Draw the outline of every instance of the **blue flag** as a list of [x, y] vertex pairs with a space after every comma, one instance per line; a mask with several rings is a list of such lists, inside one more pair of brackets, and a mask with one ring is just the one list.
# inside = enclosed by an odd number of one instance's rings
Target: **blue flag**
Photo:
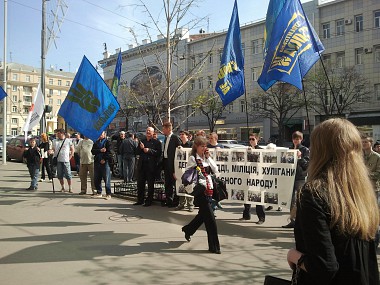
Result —
[[235, 1], [228, 32], [226, 38], [221, 61], [221, 66], [219, 71], [215, 89], [219, 95], [224, 106], [225, 106], [239, 97], [244, 94], [245, 90], [244, 83], [244, 59], [242, 51], [240, 28], [238, 13], [237, 2]]
[[319, 58], [319, 53], [324, 52], [324, 47], [314, 30], [311, 26], [304, 12], [301, 4], [299, 0], [287, 0], [277, 18], [272, 30], [271, 36], [262, 72], [258, 80], [258, 83], [264, 91], [268, 90], [272, 85], [278, 81], [286, 82], [293, 85], [302, 91], [302, 79]]
[[122, 60], [121, 51], [120, 49], [117, 60], [115, 68], [114, 75], [111, 87], [112, 94], [117, 98], [118, 96], [118, 89], [120, 81], [122, 65]]
[[7, 95], [7, 94], [1, 86], [0, 87], [0, 101], [4, 99]]
[[264, 54], [265, 56], [267, 50], [268, 50], [270, 39], [272, 34], [273, 26], [286, 1], [287, 0], [271, 0], [268, 6], [268, 8], [266, 16], [266, 24], [264, 32]]
[[63, 117], [68, 124], [76, 130], [86, 136], [95, 141], [108, 126], [111, 123], [119, 109], [119, 105], [117, 101], [106, 84], [96, 70], [85, 56], [84, 56], [78, 71], [74, 79], [67, 96], [60, 109], [58, 114]]

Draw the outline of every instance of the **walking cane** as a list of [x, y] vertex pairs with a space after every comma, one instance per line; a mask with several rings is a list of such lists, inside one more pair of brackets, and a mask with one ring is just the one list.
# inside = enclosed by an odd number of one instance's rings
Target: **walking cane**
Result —
[[55, 194], [55, 189], [54, 182], [54, 178], [53, 176], [51, 180], [52, 180], [53, 193]]

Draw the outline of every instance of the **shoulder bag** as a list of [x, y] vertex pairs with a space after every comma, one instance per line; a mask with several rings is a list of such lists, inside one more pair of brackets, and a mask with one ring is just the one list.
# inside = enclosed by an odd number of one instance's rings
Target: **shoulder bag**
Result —
[[65, 142], [66, 138], [63, 140], [63, 141], [57, 154], [54, 158], [53, 156], [52, 164], [53, 166], [57, 166], [58, 161], [57, 160], [59, 154]]

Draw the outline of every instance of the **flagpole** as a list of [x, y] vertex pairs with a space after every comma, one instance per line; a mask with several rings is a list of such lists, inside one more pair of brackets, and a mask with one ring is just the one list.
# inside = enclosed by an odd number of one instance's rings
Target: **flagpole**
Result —
[[[46, 44], [45, 36], [46, 34], [46, 1], [49, 1], [47, 0], [42, 0], [42, 19], [41, 40], [41, 89], [43, 97], [45, 103], [45, 64]], [[46, 126], [45, 127], [46, 122], [45, 117], [45, 111], [44, 111], [41, 118], [40, 123], [40, 131], [39, 135], [40, 135], [45, 132]], [[43, 106], [44, 108], [45, 110], [45, 106]]]
[[[6, 47], [7, 49], [7, 0], [4, 0], [4, 45], [3, 66], [3, 88], [6, 93], [7, 91], [7, 67], [6, 56], [7, 52]], [[7, 140], [6, 142], [7, 132], [7, 96], [5, 96], [3, 103], [3, 148], [2, 157], [3, 165], [7, 165], [6, 158], [6, 148]]]

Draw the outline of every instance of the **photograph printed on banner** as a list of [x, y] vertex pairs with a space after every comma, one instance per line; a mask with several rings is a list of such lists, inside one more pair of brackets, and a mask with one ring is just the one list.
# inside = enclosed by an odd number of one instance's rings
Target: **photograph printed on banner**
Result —
[[244, 201], [245, 197], [245, 195], [244, 190], [240, 190], [232, 189], [231, 192], [231, 200], [235, 200]]
[[248, 201], [253, 202], [261, 202], [261, 192], [259, 191], [248, 191]]
[[293, 152], [281, 152], [281, 163], [287, 163], [291, 164], [294, 163], [295, 156], [295, 152], [291, 151]]
[[275, 153], [263, 153], [263, 163], [277, 163], [277, 154]]
[[245, 154], [245, 150], [241, 150], [241, 151], [236, 150], [235, 152], [235, 150], [231, 152], [232, 156], [231, 161], [234, 162], [244, 162], [245, 160], [244, 158]]
[[266, 192], [264, 195], [264, 203], [278, 204], [278, 194], [276, 193], [272, 193]]
[[261, 152], [254, 151], [254, 148], [253, 150], [252, 148], [247, 151], [247, 161], [250, 162], [260, 162], [260, 156]]
[[183, 160], [187, 161], [187, 151], [182, 148], [178, 148], [177, 153], [177, 160]]
[[228, 150], [217, 149], [219, 150], [216, 150], [216, 161], [225, 162], [229, 161], [228, 160], [229, 152]]

